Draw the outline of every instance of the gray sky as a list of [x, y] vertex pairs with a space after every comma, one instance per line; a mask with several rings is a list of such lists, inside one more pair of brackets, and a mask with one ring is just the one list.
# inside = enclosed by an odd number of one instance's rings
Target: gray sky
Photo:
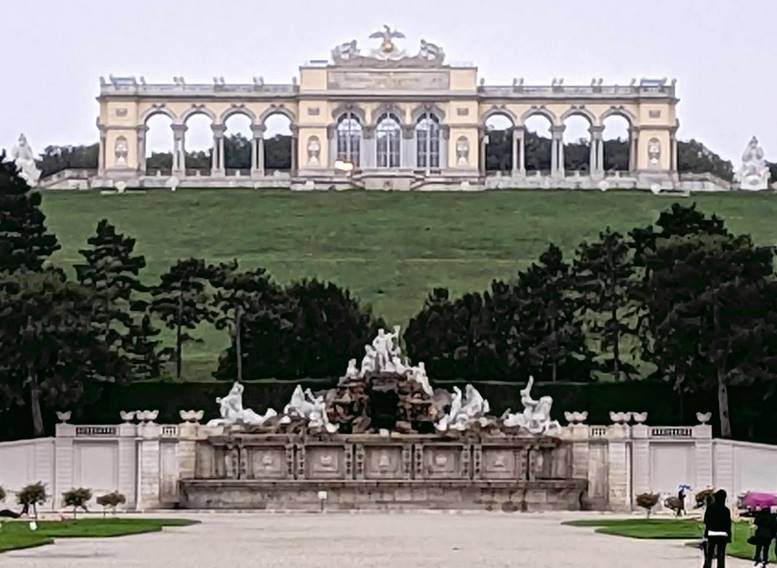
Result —
[[9, 0], [4, 3], [0, 44], [6, 56], [3, 86], [0, 90], [0, 147], [11, 148], [22, 131], [37, 152], [50, 144], [78, 144], [95, 142], [99, 75], [143, 75], [148, 82], [171, 82], [173, 75], [183, 75], [188, 82], [211, 82], [213, 76], [224, 76], [228, 82], [248, 82], [257, 75], [269, 82], [288, 82], [305, 60], [327, 58], [333, 45], [356, 38], [364, 46], [370, 33], [386, 23], [408, 35], [406, 46], [414, 48], [421, 37], [444, 47], [449, 61], [472, 61], [489, 84], [509, 84], [513, 77], [524, 77], [528, 84], [549, 84], [553, 77], [565, 77], [565, 84], [589, 84], [592, 77], [603, 77], [606, 83], [628, 84], [632, 77], [678, 78], [680, 139], [696, 138], [737, 164], [749, 137], [758, 135], [770, 160], [777, 161], [777, 40], [775, 36], [777, 0], [490, 0], [486, 1], [362, 0], [325, 0], [320, 2], [291, 0], [133, 0], [128, 2], [99, 0]]

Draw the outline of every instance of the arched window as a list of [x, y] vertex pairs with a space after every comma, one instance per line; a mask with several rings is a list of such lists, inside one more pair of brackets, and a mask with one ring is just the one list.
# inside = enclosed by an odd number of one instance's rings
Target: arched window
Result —
[[421, 115], [416, 124], [416, 140], [417, 144], [416, 161], [417, 167], [422, 168], [440, 168], [440, 128], [439, 119], [433, 114], [428, 112]]
[[400, 126], [399, 122], [393, 114], [383, 114], [379, 119], [376, 131], [377, 166], [381, 168], [396, 168], [400, 167]]
[[362, 127], [356, 115], [348, 111], [340, 117], [337, 126], [337, 160], [351, 162], [355, 167], [359, 167], [360, 157], [360, 147], [362, 131]]

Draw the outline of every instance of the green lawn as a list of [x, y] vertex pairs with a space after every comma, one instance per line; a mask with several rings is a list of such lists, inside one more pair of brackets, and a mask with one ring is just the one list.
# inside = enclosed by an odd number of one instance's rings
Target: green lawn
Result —
[[[103, 216], [137, 240], [137, 251], [145, 255], [149, 264], [144, 277], [152, 283], [176, 259], [193, 256], [215, 261], [238, 258], [245, 267], [264, 266], [281, 282], [313, 276], [345, 286], [390, 322], [403, 324], [418, 311], [432, 287], [449, 287], [454, 294], [485, 289], [494, 278], [507, 278], [536, 259], [551, 241], [570, 254], [581, 240], [593, 238], [608, 225], [622, 231], [649, 224], [675, 201], [688, 204], [695, 201], [700, 209], [723, 216], [733, 231], [751, 233], [758, 243], [777, 243], [777, 196], [769, 194], [711, 194], [690, 198], [658, 196], [642, 192], [498, 191], [478, 193], [373, 192], [313, 192], [225, 190], [150, 191], [143, 194], [103, 195], [91, 192], [45, 192], [43, 203], [49, 228], [57, 234], [63, 247], [53, 258], [56, 263], [69, 266], [82, 260], [78, 252]], [[212, 366], [226, 343], [225, 334], [209, 327], [199, 331], [204, 343], [188, 346], [185, 356], [188, 364]]]
[[[683, 519], [634, 519], [600, 520], [590, 520], [572, 521], [564, 524], [580, 527], [594, 527], [597, 533], [641, 539], [671, 539], [692, 541], [691, 545], [697, 543], [703, 538], [703, 524], [699, 521]], [[734, 533], [732, 541], [727, 550], [731, 556], [746, 559], [752, 559], [754, 552], [754, 547], [746, 542], [752, 533], [750, 522], [741, 521], [734, 523]], [[777, 560], [771, 547], [771, 560]]]
[[28, 521], [12, 521], [4, 523], [0, 531], [0, 553], [11, 550], [34, 547], [53, 543], [55, 538], [100, 538], [121, 536], [159, 531], [164, 527], [187, 526], [197, 522], [181, 519], [139, 519], [117, 518], [87, 518], [74, 521], [39, 521], [37, 530], [31, 532]]

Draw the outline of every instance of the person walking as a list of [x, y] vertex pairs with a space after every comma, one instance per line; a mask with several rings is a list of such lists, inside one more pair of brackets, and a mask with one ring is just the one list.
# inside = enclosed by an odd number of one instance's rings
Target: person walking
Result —
[[772, 515], [769, 507], [761, 507], [757, 512], [754, 518], [754, 523], [755, 531], [753, 537], [753, 543], [755, 547], [754, 562], [754, 567], [760, 564], [765, 567], [768, 563], [769, 551], [772, 539], [775, 537], [775, 517]]
[[706, 542], [704, 568], [712, 568], [713, 559], [717, 559], [716, 568], [725, 568], [726, 546], [731, 542], [732, 532], [732, 527], [730, 510], [726, 506], [727, 492], [721, 489], [715, 493], [713, 502], [708, 505], [704, 517], [704, 537]]

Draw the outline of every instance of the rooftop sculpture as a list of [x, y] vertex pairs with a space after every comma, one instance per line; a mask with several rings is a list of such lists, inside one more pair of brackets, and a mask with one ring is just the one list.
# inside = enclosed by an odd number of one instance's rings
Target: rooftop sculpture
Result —
[[382, 30], [372, 33], [368, 38], [381, 40], [379, 47], [369, 50], [369, 55], [362, 55], [356, 40], [343, 43], [335, 47], [332, 51], [332, 58], [335, 65], [345, 66], [412, 67], [420, 66], [425, 67], [442, 65], [445, 55], [441, 47], [424, 39], [420, 41], [419, 52], [415, 55], [409, 55], [405, 50], [398, 47], [394, 41], [396, 39], [404, 39], [405, 35], [397, 30], [384, 25]]
[[764, 158], [764, 151], [760, 146], [756, 137], [754, 135], [746, 147], [742, 157], [742, 164], [736, 175], [736, 180], [738, 181], [740, 189], [754, 191], [764, 190], [768, 189], [769, 169]]

